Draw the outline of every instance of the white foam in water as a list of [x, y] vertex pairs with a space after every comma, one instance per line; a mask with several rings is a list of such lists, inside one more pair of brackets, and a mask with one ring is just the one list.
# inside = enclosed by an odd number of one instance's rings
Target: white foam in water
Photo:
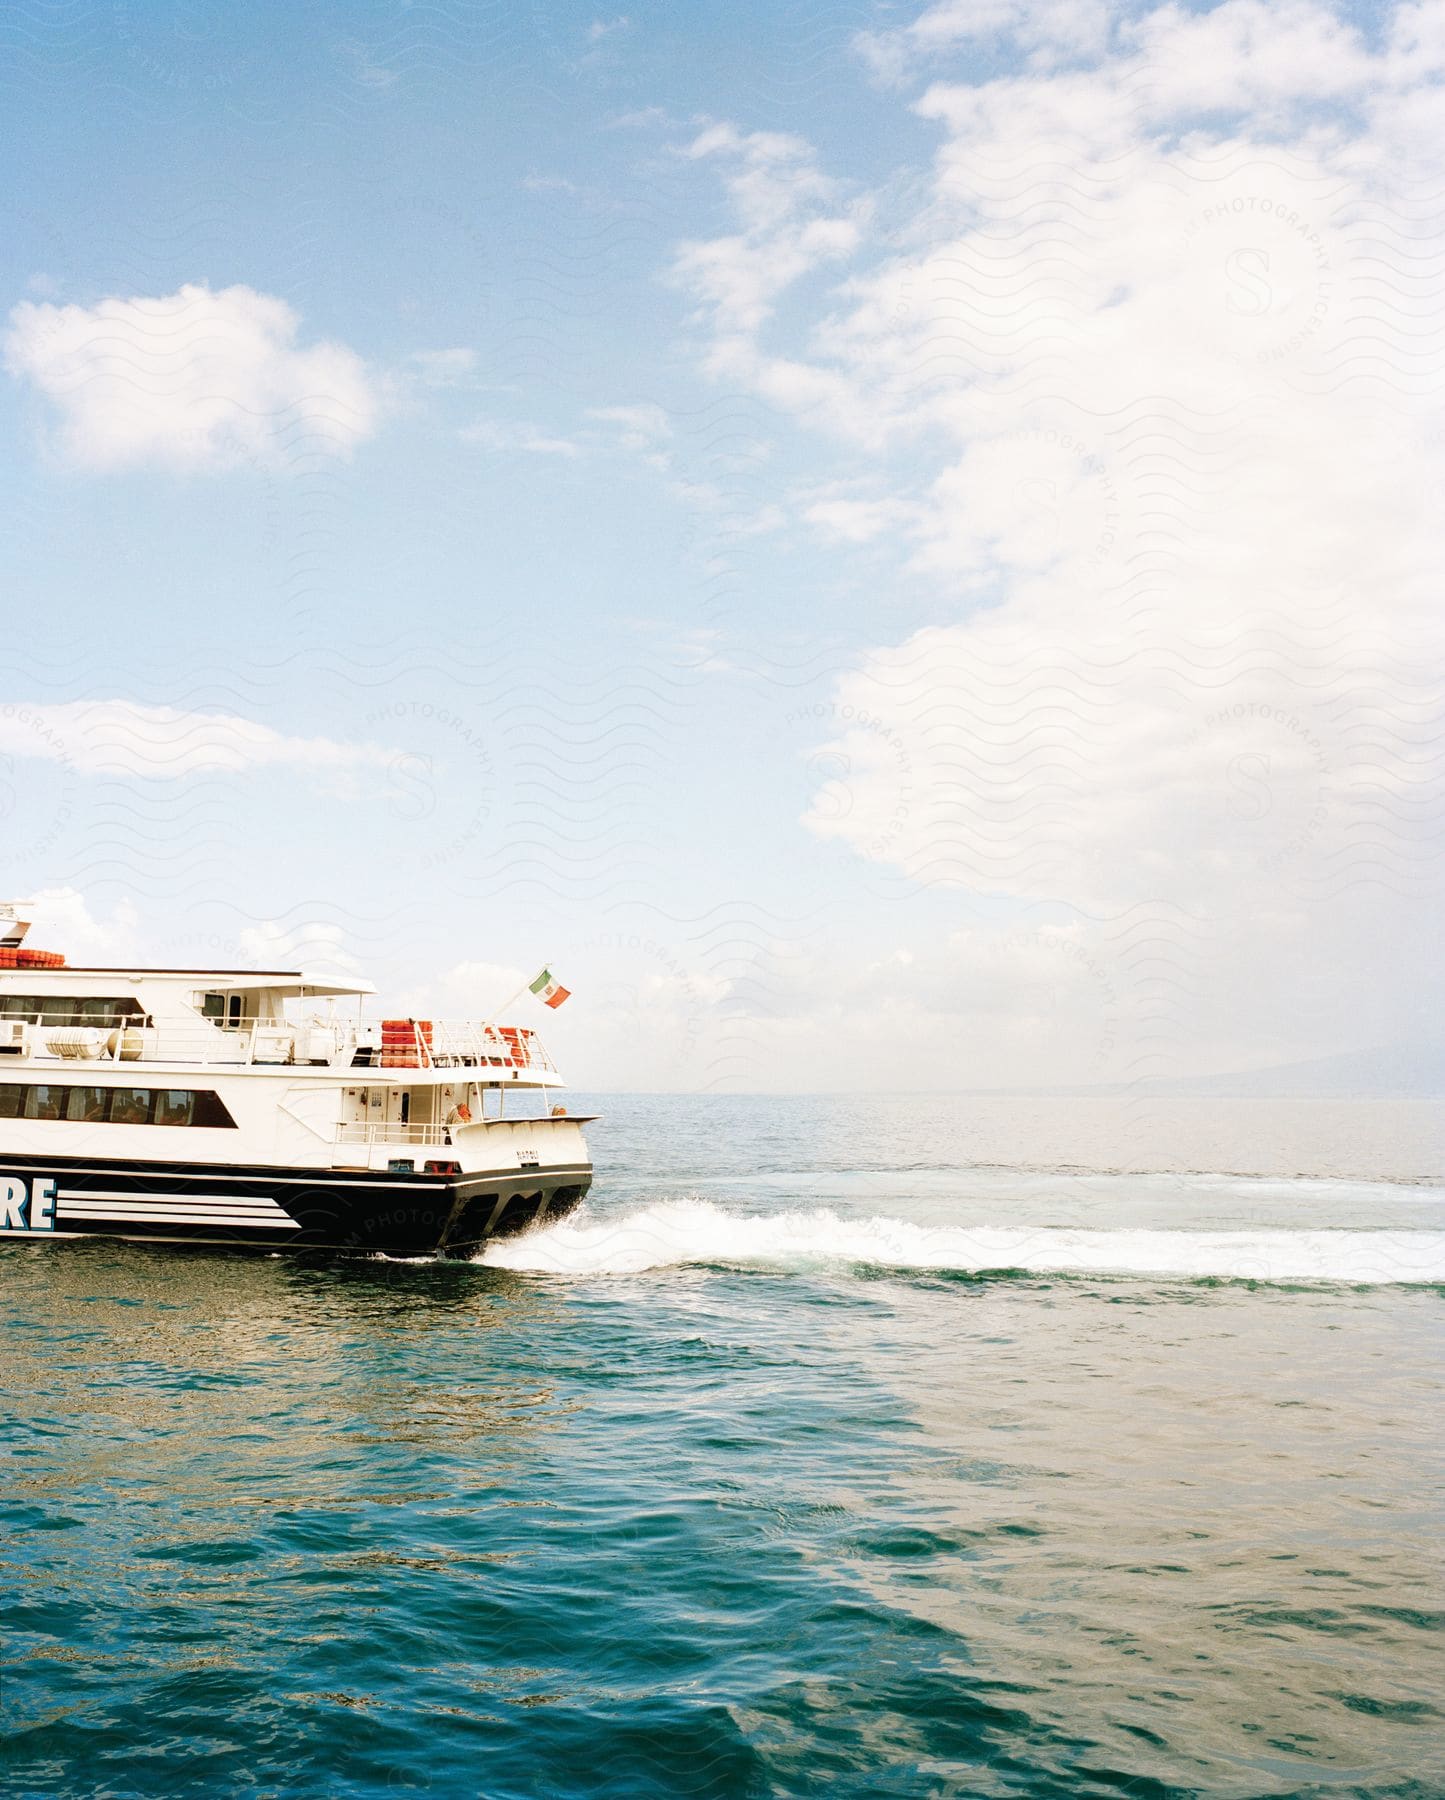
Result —
[[1350, 1283], [1445, 1283], [1445, 1233], [1435, 1231], [1341, 1230], [1088, 1230], [1021, 1227], [929, 1228], [890, 1218], [849, 1219], [824, 1209], [761, 1216], [733, 1213], [703, 1199], [662, 1202], [611, 1220], [584, 1213], [542, 1231], [487, 1246], [480, 1260], [495, 1268], [575, 1276], [627, 1274], [694, 1263], [783, 1268], [840, 1263], [909, 1270], [974, 1271], [1015, 1268], [1037, 1273], [1203, 1277], [1268, 1281], [1313, 1280]]

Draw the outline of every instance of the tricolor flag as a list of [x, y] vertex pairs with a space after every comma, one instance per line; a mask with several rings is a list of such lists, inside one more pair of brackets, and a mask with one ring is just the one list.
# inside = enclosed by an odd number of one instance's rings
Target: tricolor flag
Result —
[[570, 991], [557, 982], [549, 969], [545, 968], [529, 985], [529, 991], [540, 999], [550, 1008], [557, 1008], [569, 997]]

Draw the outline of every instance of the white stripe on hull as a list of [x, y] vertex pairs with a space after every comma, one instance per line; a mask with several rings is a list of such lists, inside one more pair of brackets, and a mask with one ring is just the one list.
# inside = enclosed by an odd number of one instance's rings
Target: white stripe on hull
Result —
[[201, 1216], [227, 1217], [242, 1213], [251, 1216], [285, 1222], [285, 1215], [264, 1207], [248, 1207], [241, 1201], [230, 1207], [193, 1207], [184, 1202], [142, 1201], [132, 1203], [72, 1201], [58, 1206], [58, 1213], [72, 1215], [102, 1213], [108, 1216], [122, 1216], [134, 1212], [186, 1213]]
[[301, 1229], [294, 1221], [277, 1219], [268, 1215], [240, 1213], [229, 1214], [211, 1213], [193, 1213], [177, 1210], [157, 1211], [129, 1210], [125, 1211], [79, 1210], [67, 1209], [59, 1215], [61, 1223], [73, 1225], [84, 1223], [105, 1223], [121, 1225], [140, 1223], [209, 1225], [221, 1227], [241, 1226], [270, 1230]]
[[58, 1189], [59, 1200], [96, 1200], [164, 1205], [174, 1203], [190, 1207], [205, 1205], [245, 1206], [282, 1211], [270, 1196], [252, 1196], [236, 1194], [206, 1194], [162, 1195], [139, 1193], [134, 1190], [116, 1191], [87, 1188], [71, 1189]]
[[[233, 1169], [240, 1172], [243, 1178], [287, 1185], [306, 1185], [323, 1187], [372, 1187], [395, 1188], [403, 1179], [408, 1191], [431, 1191], [448, 1185], [443, 1178], [384, 1177], [362, 1178], [342, 1177], [332, 1178], [326, 1167], [320, 1166], [312, 1173], [303, 1175], [283, 1173], [259, 1164], [218, 1164], [208, 1172], [158, 1166], [139, 1167], [126, 1171], [139, 1177], [189, 1181], [211, 1181]], [[506, 1171], [480, 1171], [462, 1178], [468, 1180], [492, 1179]], [[117, 1165], [113, 1163], [97, 1173], [115, 1173]], [[39, 1160], [32, 1152], [24, 1152], [28, 1160]], [[63, 1172], [71, 1176], [79, 1171], [68, 1169]], [[582, 1165], [556, 1165], [568, 1169]]]
[[173, 1223], [263, 1226], [273, 1229], [301, 1229], [270, 1196], [208, 1195], [167, 1196], [86, 1189], [62, 1189], [57, 1198], [57, 1218], [72, 1221]]

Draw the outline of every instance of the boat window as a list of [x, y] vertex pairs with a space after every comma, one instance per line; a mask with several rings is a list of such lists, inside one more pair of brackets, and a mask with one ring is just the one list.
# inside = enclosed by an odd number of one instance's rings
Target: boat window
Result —
[[73, 997], [69, 996], [5, 994], [0, 996], [0, 1016], [29, 1018], [47, 1026], [57, 1026], [113, 1024], [119, 1020], [140, 1015], [143, 1010], [134, 998], [123, 996]]
[[154, 1123], [159, 1126], [187, 1126], [192, 1123], [196, 1098], [194, 1092], [178, 1090], [159, 1090], [156, 1097]]
[[137, 1001], [124, 997], [89, 997], [77, 1002], [79, 1022], [88, 1025], [113, 1025], [124, 1019], [132, 1018], [140, 1014], [142, 1010]]
[[149, 1121], [151, 1090], [131, 1087], [118, 1087], [112, 1090], [111, 1122], [143, 1124]]
[[152, 1090], [145, 1088], [42, 1084], [0, 1084], [0, 1119], [33, 1119], [122, 1124], [150, 1124], [235, 1129], [235, 1121], [218, 1093], [212, 1090]]
[[222, 1030], [239, 1030], [248, 1022], [248, 995], [244, 992], [206, 991], [200, 995], [200, 1009], [203, 1017], [218, 1025]]

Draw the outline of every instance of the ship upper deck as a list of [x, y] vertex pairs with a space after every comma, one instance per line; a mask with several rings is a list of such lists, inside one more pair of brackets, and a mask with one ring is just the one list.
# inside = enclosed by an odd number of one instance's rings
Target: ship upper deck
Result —
[[[509, 1086], [559, 1086], [562, 1079], [534, 1031], [477, 1020], [365, 1019], [362, 1005], [376, 990], [368, 983], [316, 977], [302, 971], [148, 968], [122, 966], [0, 967], [0, 1069], [65, 1063], [75, 1072], [109, 1064], [288, 1072], [420, 1085], [463, 1080]], [[338, 1001], [356, 1001], [344, 1017]]]

